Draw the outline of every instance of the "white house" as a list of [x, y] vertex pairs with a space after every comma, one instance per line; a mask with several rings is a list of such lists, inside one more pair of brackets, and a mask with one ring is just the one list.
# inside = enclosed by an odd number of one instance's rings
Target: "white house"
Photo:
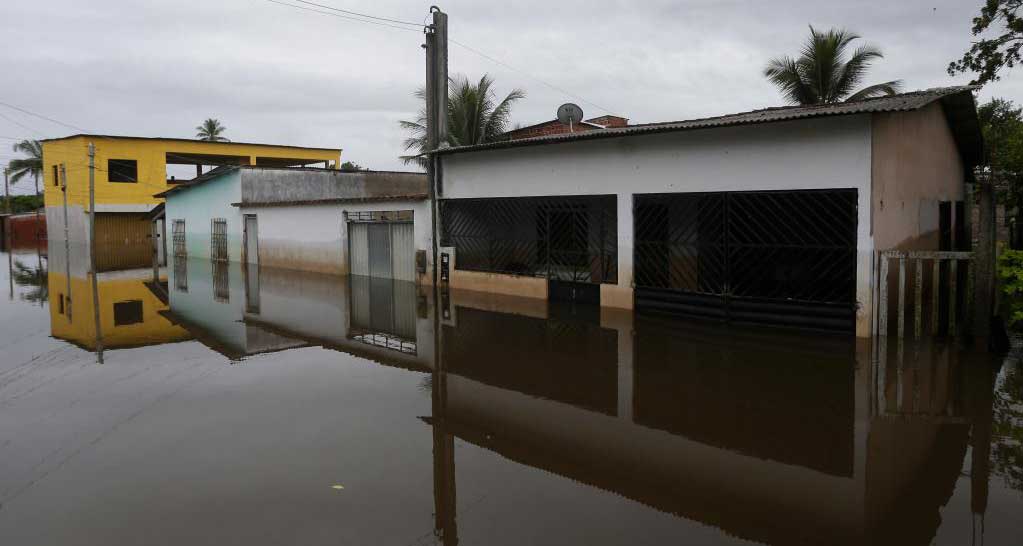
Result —
[[543, 298], [598, 301], [603, 306], [642, 309], [752, 322], [781, 323], [872, 335], [876, 249], [962, 249], [964, 189], [980, 156], [982, 141], [971, 87], [952, 87], [839, 104], [777, 108], [699, 120], [628, 126], [436, 150], [441, 178], [438, 184], [441, 258], [450, 260], [449, 286]]
[[325, 273], [372, 276], [424, 283], [430, 282], [429, 267], [432, 246], [430, 213], [425, 175], [417, 173], [371, 171], [345, 172], [329, 169], [233, 166], [220, 168], [158, 195], [166, 198], [165, 214], [171, 255]]

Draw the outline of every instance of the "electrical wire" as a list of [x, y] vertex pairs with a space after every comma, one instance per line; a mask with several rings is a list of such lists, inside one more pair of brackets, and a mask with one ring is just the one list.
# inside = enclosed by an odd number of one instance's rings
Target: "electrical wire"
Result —
[[46, 134], [20, 122], [0, 112], [0, 117], [18, 126], [31, 132], [45, 137]]
[[410, 25], [419, 28], [425, 26], [420, 23], [411, 22], [366, 14], [338, 8], [304, 0], [293, 0], [301, 3], [311, 5], [318, 7], [361, 17], [406, 25]]
[[421, 33], [421, 30], [417, 30], [412, 28], [399, 26], [392, 24], [357, 18], [330, 12], [284, 2], [277, 0], [266, 0], [267, 2], [320, 14], [331, 16], [343, 19], [400, 30]]
[[0, 101], [0, 105], [4, 106], [41, 119], [79, 131], [86, 132], [87, 131], [79, 127], [59, 121], [11, 104]]
[[[448, 41], [476, 55], [537, 82], [557, 92], [594, 107], [609, 114], [616, 115], [615, 112], [566, 89], [562, 88], [526, 72], [464, 43], [460, 42], [449, 37]], [[321, 14], [334, 16], [359, 22], [381, 25], [401, 30], [411, 30], [413, 29], [361, 19], [343, 16], [333, 13], [291, 4], [277, 0], [265, 0], [272, 3]], [[304, 0], [292, 0], [294, 1], [330, 10], [357, 15], [374, 19], [399, 23], [422, 28], [424, 24], [409, 22], [363, 14]]]
[[609, 114], [616, 115], [613, 111], [571, 92], [532, 75], [522, 70], [508, 64], [498, 59], [484, 53], [474, 48], [449, 37], [448, 41], [468, 51], [535, 81], [553, 90], [592, 106]]

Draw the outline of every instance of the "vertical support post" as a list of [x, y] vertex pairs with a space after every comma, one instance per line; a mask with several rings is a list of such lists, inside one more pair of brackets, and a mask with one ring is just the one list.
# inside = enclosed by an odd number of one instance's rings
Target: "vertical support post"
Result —
[[957, 282], [957, 259], [951, 259], [949, 269], [949, 294], [948, 317], [948, 335], [952, 336], [956, 335], [957, 329], [956, 321], [957, 303], [957, 292], [956, 288]]
[[5, 212], [9, 214], [11, 213], [11, 201], [9, 183], [9, 168], [5, 167], [4, 170], [5, 201]]
[[103, 365], [103, 340], [100, 316], [100, 303], [98, 293], [98, 284], [96, 264], [95, 199], [95, 147], [91, 141], [88, 145], [89, 169], [89, 250], [91, 282], [96, 345], [98, 363]]
[[932, 272], [931, 309], [931, 336], [937, 336], [939, 327], [940, 293], [940, 259], [934, 257], [933, 261]]
[[906, 280], [906, 256], [899, 256], [898, 296], [898, 315], [897, 319], [898, 331], [898, 336], [900, 339], [904, 337], [905, 324], [905, 310], [906, 288], [905, 284]]
[[915, 260], [914, 269], [915, 277], [914, 281], [915, 285], [914, 288], [914, 331], [915, 339], [920, 339], [922, 334], [922, 303], [923, 263], [922, 259], [918, 258]]
[[60, 166], [61, 189], [63, 197], [63, 225], [65, 247], [66, 273], [67, 284], [66, 289], [66, 298], [72, 303], [66, 306], [66, 314], [69, 322], [73, 322], [72, 309], [73, 302], [71, 290], [71, 264], [69, 230], [69, 218], [67, 197], [68, 187], [66, 169], [66, 165], [62, 163]]
[[888, 257], [881, 251], [880, 256], [881, 261], [880, 268], [880, 277], [879, 282], [880, 286], [879, 305], [879, 335], [885, 338], [888, 334], [888, 321], [889, 317], [888, 300], [888, 274], [889, 270]]
[[975, 190], [979, 195], [978, 231], [977, 246], [974, 252], [976, 271], [974, 281], [974, 334], [976, 347], [984, 352], [989, 348], [988, 343], [991, 327], [991, 318], [993, 314], [993, 304], [995, 265], [994, 217], [995, 211], [992, 183], [988, 182], [975, 184]]
[[152, 282], [157, 283], [159, 282], [159, 254], [160, 254], [158, 246], [159, 242], [158, 225], [158, 221], [154, 219], [151, 222], [152, 254], [152, 276], [153, 274]]
[[[447, 102], [448, 94], [447, 55], [448, 51], [447, 36], [447, 15], [438, 8], [432, 6], [433, 24], [426, 28], [426, 73], [427, 149], [431, 152], [446, 142], [447, 132]], [[440, 224], [438, 200], [442, 192], [440, 161], [436, 154], [430, 153], [426, 157], [432, 217], [431, 222], [433, 257], [432, 276], [435, 287], [439, 287], [438, 281], [439, 239]]]

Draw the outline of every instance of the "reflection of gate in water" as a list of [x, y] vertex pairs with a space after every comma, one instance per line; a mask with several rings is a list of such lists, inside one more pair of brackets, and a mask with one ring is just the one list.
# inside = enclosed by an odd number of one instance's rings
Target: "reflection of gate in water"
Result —
[[350, 276], [350, 320], [349, 337], [358, 341], [410, 354], [416, 354], [417, 350], [416, 340], [417, 298], [416, 286], [413, 282], [399, 281], [386, 278]]

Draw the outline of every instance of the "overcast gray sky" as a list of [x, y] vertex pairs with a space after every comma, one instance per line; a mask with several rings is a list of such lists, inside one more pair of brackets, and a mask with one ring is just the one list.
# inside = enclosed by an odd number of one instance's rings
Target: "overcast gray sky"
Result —
[[[411, 94], [424, 81], [423, 35], [304, 11], [261, 0], [49, 0], [37, 2], [4, 2], [0, 10], [0, 74], [4, 74], [1, 100], [98, 133], [192, 138], [197, 124], [206, 117], [220, 118], [232, 140], [343, 148], [343, 158], [373, 169], [402, 169], [400, 119], [413, 119], [420, 104]], [[514, 71], [451, 44], [449, 72], [477, 77], [487, 72], [496, 79], [499, 93], [522, 87], [529, 94], [514, 110], [512, 121], [526, 125], [553, 118], [556, 106], [569, 100], [580, 104], [589, 118], [610, 111], [640, 123], [702, 117], [783, 104], [780, 95], [760, 74], [771, 56], [797, 53], [810, 25], [847, 27], [883, 49], [886, 57], [872, 69], [865, 84], [901, 78], [907, 90], [966, 83], [970, 77], [949, 78], [945, 66], [968, 47], [970, 23], [982, 0], [795, 1], [683, 0], [668, 1], [558, 0], [475, 1], [315, 0], [323, 4], [404, 20], [425, 21], [431, 3], [438, 3], [449, 15], [450, 37], [520, 70]], [[0, 106], [0, 137], [57, 137], [74, 131]], [[1023, 73], [1018, 71], [983, 89], [980, 99], [998, 95], [1023, 103]], [[7, 138], [0, 140], [0, 164], [12, 157]], [[575, 97], [548, 88], [539, 79], [571, 92]]]

